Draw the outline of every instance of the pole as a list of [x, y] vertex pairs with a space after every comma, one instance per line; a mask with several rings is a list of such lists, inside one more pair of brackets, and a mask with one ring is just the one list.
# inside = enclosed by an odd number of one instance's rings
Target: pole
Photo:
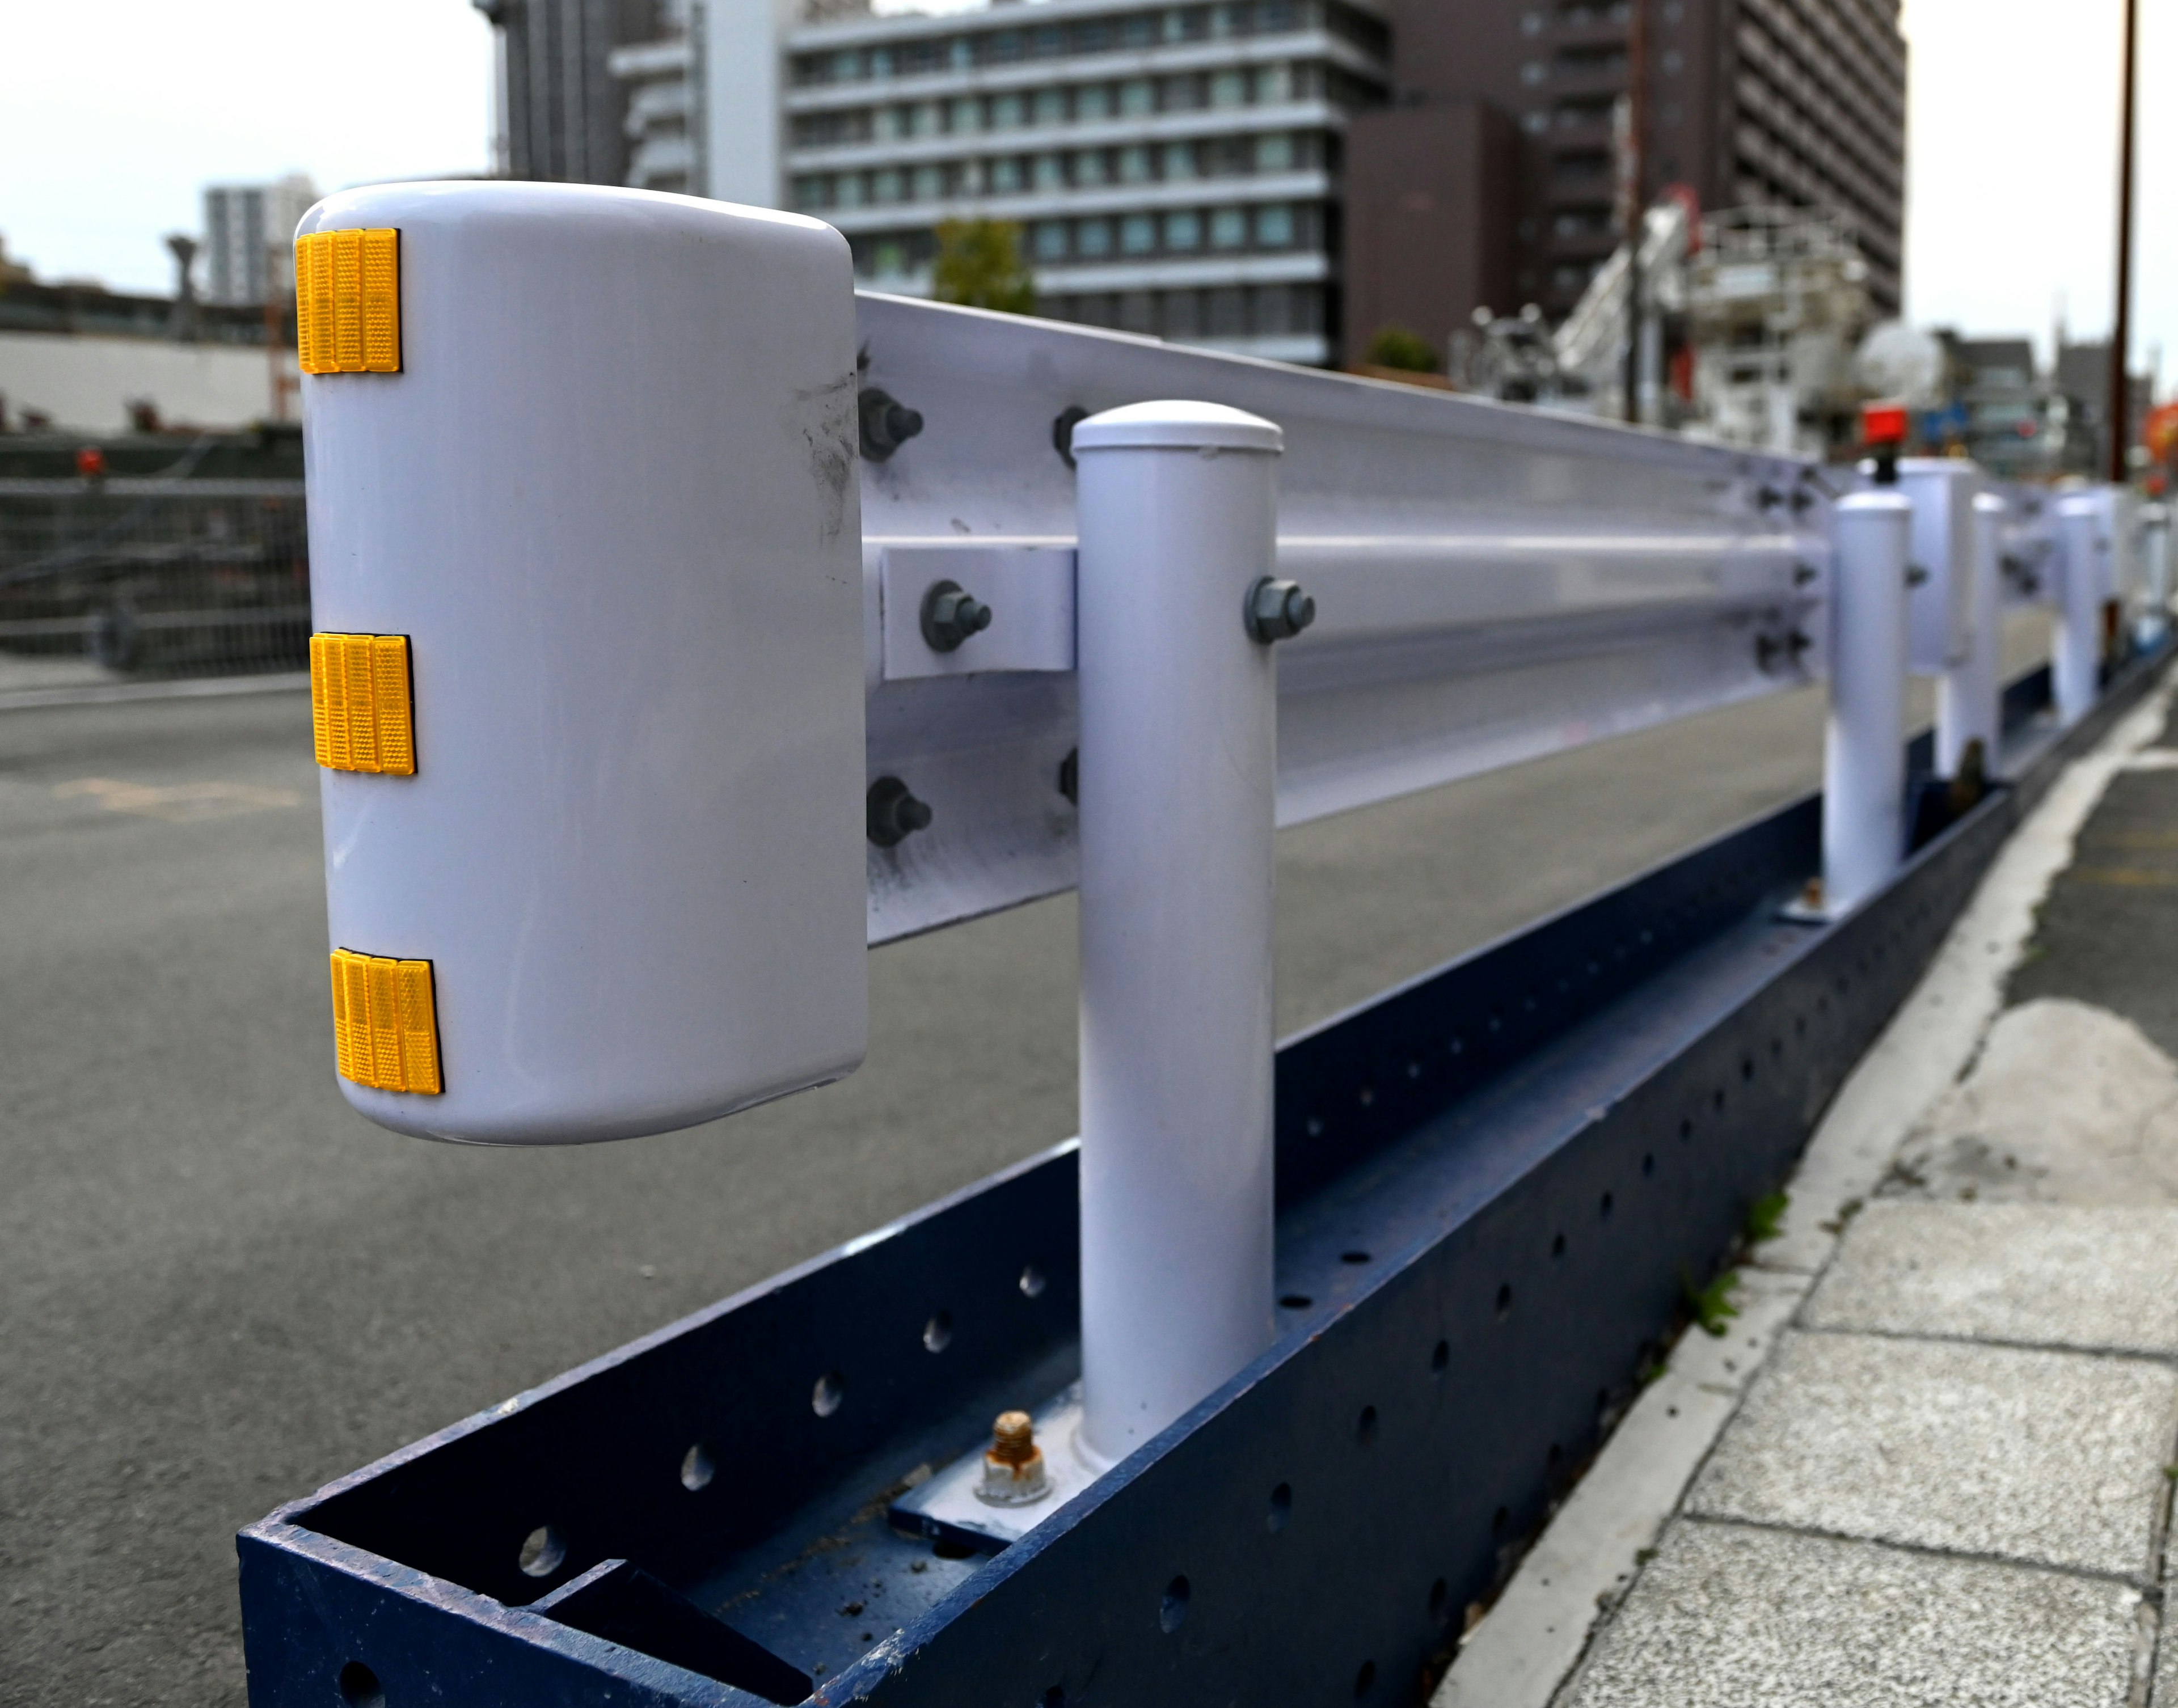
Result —
[[2058, 525], [2062, 582], [2057, 618], [2051, 637], [2053, 694], [2060, 724], [2070, 727], [2092, 709], [2098, 693], [2105, 581], [2103, 559], [2108, 547], [2100, 494], [2090, 492], [2071, 494], [2058, 501]]
[[1272, 647], [1250, 634], [1250, 594], [1274, 574], [1278, 427], [1239, 411], [1201, 402], [1151, 402], [1112, 411], [1077, 424], [1071, 443], [1078, 461], [1077, 659], [1079, 680], [1081, 1203], [1084, 1409], [1078, 1443], [1083, 1458], [1099, 1469], [1140, 1447], [1267, 1347], [1272, 1337], [1272, 834], [1275, 800], [1276, 670]]
[[2129, 480], [2130, 393], [2127, 357], [2130, 335], [2130, 289], [2134, 193], [2135, 110], [2137, 0], [2126, 0], [2123, 42], [2115, 299], [2108, 384], [2106, 478], [2113, 484], [2122, 485]]
[[1632, 0], [1628, 26], [1628, 161], [1625, 171], [1626, 192], [1622, 216], [1628, 247], [1627, 343], [1623, 380], [1624, 418], [1631, 423], [1643, 419], [1640, 397], [1644, 314], [1642, 248], [1645, 232], [1645, 134], [1647, 120], [1647, 0]]
[[1848, 913], [1888, 881], [1903, 859], [1905, 770], [1903, 723], [1907, 663], [1907, 569], [1912, 506], [1894, 488], [1851, 494], [1836, 510], [1836, 556], [1831, 620], [1831, 702], [1826, 733], [1822, 838], [1825, 908], [1833, 918]]

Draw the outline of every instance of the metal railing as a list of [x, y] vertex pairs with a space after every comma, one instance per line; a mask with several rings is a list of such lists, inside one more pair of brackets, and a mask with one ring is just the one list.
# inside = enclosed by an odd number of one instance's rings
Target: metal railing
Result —
[[303, 483], [266, 479], [169, 478], [0, 479], [0, 659], [80, 660], [96, 673], [126, 678], [199, 676], [306, 668], [311, 613]]

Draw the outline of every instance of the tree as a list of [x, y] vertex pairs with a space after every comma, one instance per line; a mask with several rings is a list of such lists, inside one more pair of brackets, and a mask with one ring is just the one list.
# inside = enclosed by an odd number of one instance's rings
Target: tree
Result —
[[1366, 365], [1405, 371], [1434, 373], [1440, 368], [1437, 357], [1426, 341], [1408, 329], [1397, 325], [1387, 325], [1379, 330], [1367, 346], [1363, 359]]
[[1032, 276], [1021, 258], [1021, 227], [1015, 222], [987, 219], [944, 221], [937, 228], [938, 251], [933, 274], [933, 295], [938, 301], [1019, 314], [1033, 314], [1036, 303]]

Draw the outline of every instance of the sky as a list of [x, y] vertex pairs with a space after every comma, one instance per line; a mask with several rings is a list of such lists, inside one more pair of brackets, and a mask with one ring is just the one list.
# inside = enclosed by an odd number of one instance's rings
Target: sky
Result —
[[[306, 172], [323, 190], [371, 180], [482, 171], [488, 159], [492, 83], [490, 31], [468, 0], [107, 0], [95, 5], [0, 0], [0, 237], [43, 277], [96, 277], [117, 287], [165, 291], [172, 281], [163, 234], [200, 228], [201, 186]], [[1912, 60], [1907, 268], [1909, 319], [1980, 334], [2030, 333], [2046, 348], [2060, 304], [2073, 336], [2103, 336], [2110, 325], [2114, 275], [2117, 60], [2121, 0], [1904, 0]], [[2134, 311], [2136, 364], [2162, 346], [2165, 385], [2178, 384], [2178, 101], [2142, 101]], [[2178, 88], [2178, 0], [2141, 0], [2142, 89]], [[890, 11], [914, 0], [879, 0]]]

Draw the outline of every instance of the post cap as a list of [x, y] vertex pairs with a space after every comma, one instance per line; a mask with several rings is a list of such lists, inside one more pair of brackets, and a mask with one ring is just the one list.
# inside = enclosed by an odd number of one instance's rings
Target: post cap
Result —
[[1161, 400], [1123, 406], [1088, 417], [1075, 425], [1070, 443], [1074, 453], [1123, 448], [1216, 449], [1279, 453], [1283, 450], [1282, 428], [1269, 421], [1232, 407], [1201, 401]]

